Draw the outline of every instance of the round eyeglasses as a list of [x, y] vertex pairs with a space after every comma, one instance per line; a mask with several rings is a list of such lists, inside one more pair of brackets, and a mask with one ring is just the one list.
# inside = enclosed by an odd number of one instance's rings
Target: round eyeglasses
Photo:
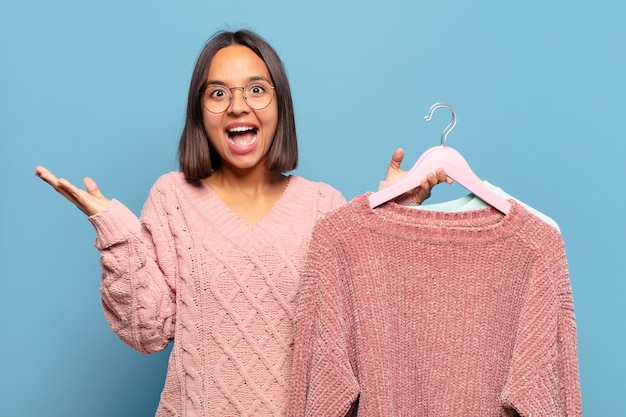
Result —
[[251, 82], [244, 87], [228, 87], [218, 84], [210, 84], [206, 86], [202, 98], [204, 107], [208, 112], [219, 114], [227, 110], [232, 101], [232, 90], [237, 89], [241, 89], [245, 101], [249, 107], [255, 110], [261, 110], [267, 107], [273, 99], [274, 91], [274, 87], [266, 81], [262, 80], [257, 80]]

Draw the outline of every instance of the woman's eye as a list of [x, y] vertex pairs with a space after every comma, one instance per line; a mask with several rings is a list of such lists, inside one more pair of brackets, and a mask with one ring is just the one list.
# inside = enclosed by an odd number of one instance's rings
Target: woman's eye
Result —
[[251, 94], [261, 94], [264, 92], [264, 88], [260, 85], [252, 85], [249, 90]]
[[213, 87], [208, 90], [209, 94], [208, 97], [218, 99], [226, 97], [227, 95], [224, 89], [219, 87]]

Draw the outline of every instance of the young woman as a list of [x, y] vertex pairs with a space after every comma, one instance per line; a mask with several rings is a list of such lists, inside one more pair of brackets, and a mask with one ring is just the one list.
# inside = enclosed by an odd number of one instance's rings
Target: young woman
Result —
[[[39, 166], [35, 173], [84, 212], [95, 227], [103, 272], [101, 290], [105, 315], [111, 326], [123, 341], [142, 353], [158, 352], [174, 341], [157, 416], [282, 416], [286, 410], [291, 372], [294, 301], [313, 225], [321, 216], [346, 202], [340, 192], [328, 185], [285, 174], [297, 166], [298, 153], [291, 95], [284, 67], [272, 47], [259, 36], [249, 31], [219, 32], [206, 45], [196, 63], [189, 91], [186, 122], [179, 145], [180, 171], [163, 175], [153, 186], [139, 219], [119, 201], [106, 199], [92, 179], [84, 179], [85, 191]], [[447, 179], [443, 170], [426, 178], [411, 196], [419, 202], [428, 197], [432, 186]], [[394, 153], [385, 181], [392, 182], [402, 175], [400, 165], [403, 155], [400, 149]]]

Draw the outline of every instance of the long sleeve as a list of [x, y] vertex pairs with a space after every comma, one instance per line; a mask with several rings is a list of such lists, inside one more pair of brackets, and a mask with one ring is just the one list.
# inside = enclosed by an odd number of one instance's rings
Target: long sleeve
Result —
[[559, 234], [553, 232], [551, 241], [542, 242], [541, 247], [545, 249], [545, 254], [532, 274], [530, 285], [520, 318], [511, 365], [511, 371], [502, 395], [503, 403], [514, 408], [524, 417], [578, 417], [582, 415], [582, 411], [577, 352], [577, 340], [573, 300], [563, 242]]
[[319, 416], [332, 417], [346, 416], [358, 396], [358, 383], [351, 364], [351, 349], [349, 340], [352, 334], [347, 311], [349, 296], [342, 285], [337, 285], [340, 275], [337, 262], [339, 257], [330, 250], [331, 246], [321, 238], [316, 238], [315, 231], [300, 290], [296, 320], [298, 332], [294, 341], [294, 368], [289, 415], [293, 417]]
[[114, 332], [127, 344], [142, 353], [152, 353], [164, 349], [174, 336], [175, 308], [174, 282], [176, 274], [176, 266], [173, 244], [167, 232], [166, 215], [162, 202], [162, 194], [153, 189], [143, 209], [141, 221], [129, 210], [115, 199], [102, 213], [89, 217], [97, 232], [95, 245], [101, 254], [102, 277], [101, 282], [101, 294], [105, 316]]

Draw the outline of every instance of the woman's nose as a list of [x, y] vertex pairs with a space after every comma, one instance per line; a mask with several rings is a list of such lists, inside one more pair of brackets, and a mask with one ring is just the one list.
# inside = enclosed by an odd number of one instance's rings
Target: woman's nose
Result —
[[234, 113], [239, 113], [244, 112], [249, 110], [249, 107], [246, 102], [244, 94], [245, 94], [243, 87], [235, 87], [231, 89], [231, 101], [229, 106], [228, 111]]

